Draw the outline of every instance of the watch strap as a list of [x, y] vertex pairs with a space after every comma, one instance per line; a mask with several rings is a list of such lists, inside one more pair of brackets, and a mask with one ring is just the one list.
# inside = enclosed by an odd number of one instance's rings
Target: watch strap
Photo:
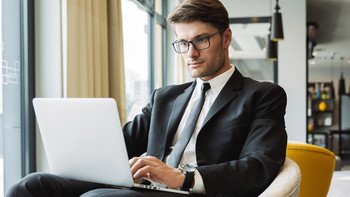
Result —
[[194, 179], [194, 172], [185, 171], [185, 180], [181, 188], [181, 189], [185, 191], [189, 191], [193, 183]]

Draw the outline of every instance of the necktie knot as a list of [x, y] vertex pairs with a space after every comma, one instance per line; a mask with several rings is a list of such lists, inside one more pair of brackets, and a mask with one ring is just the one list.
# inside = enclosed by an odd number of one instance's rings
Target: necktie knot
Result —
[[204, 93], [211, 88], [211, 87], [209, 83], [203, 83], [201, 89], [202, 87], [202, 93]]

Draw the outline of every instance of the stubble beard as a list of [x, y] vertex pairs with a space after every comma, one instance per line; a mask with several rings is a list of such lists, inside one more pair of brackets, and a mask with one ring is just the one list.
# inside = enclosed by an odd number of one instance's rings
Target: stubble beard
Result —
[[225, 59], [224, 57], [219, 60], [221, 61], [213, 62], [217, 65], [208, 65], [206, 69], [204, 71], [192, 70], [191, 72], [190, 68], [188, 68], [190, 75], [194, 78], [204, 78], [210, 76], [217, 76], [216, 73], [217, 73], [224, 67], [225, 63]]

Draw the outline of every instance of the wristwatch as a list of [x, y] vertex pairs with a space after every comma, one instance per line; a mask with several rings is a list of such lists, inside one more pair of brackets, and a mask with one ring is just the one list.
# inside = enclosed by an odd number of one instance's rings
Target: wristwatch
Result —
[[193, 183], [194, 179], [194, 175], [196, 168], [193, 166], [189, 164], [181, 164], [180, 163], [179, 168], [183, 173], [185, 176], [185, 180], [181, 188], [181, 189], [185, 191], [189, 191]]

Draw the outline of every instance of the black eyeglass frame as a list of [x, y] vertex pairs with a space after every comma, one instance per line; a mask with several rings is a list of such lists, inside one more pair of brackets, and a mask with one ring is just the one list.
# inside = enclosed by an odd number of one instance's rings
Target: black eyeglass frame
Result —
[[[202, 50], [208, 49], [210, 46], [210, 38], [221, 32], [217, 32], [213, 34], [208, 36], [199, 37], [194, 39], [190, 41], [176, 41], [172, 43], [173, 49], [174, 47], [175, 52], [181, 54], [186, 53], [189, 51], [189, 47], [190, 45], [189, 44], [192, 44], [195, 49], [199, 51]], [[199, 40], [197, 39], [207, 39], [208, 43], [208, 47], [202, 48], [203, 49], [198, 49], [196, 45], [194, 43], [195, 40]], [[187, 46], [187, 51], [183, 52], [178, 52], [176, 49], [175, 44], [179, 43], [180, 42], [184, 42], [188, 44]]]

